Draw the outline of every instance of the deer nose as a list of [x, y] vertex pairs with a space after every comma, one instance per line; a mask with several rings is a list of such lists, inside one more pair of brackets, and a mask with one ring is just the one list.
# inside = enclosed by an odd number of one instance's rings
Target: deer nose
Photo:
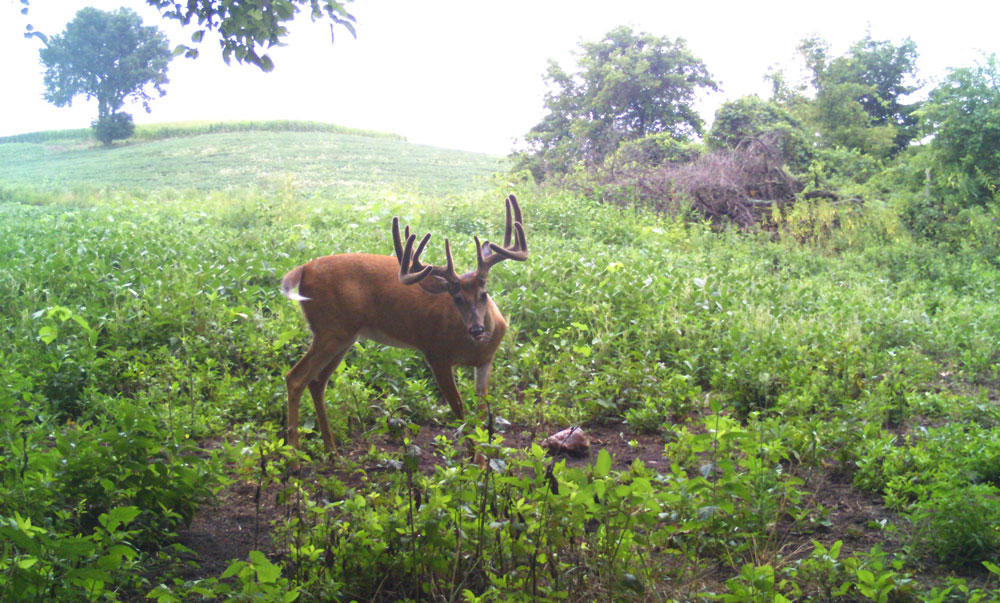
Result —
[[471, 327], [470, 326], [469, 331], [470, 335], [474, 337], [474, 338], [478, 338], [482, 336], [485, 331], [484, 326], [479, 325], [475, 325]]

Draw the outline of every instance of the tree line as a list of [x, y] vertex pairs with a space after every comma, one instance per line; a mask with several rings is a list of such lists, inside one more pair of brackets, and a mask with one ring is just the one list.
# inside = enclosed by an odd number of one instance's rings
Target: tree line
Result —
[[[795, 50], [809, 78], [798, 83], [778, 69], [764, 75], [772, 87], [769, 97], [746, 96], [723, 103], [708, 128], [694, 106], [699, 94], [720, 89], [705, 63], [681, 39], [654, 35], [623, 26], [610, 30], [601, 40], [581, 43], [572, 70], [551, 61], [544, 76], [548, 89], [544, 100], [545, 116], [525, 136], [526, 148], [515, 154], [515, 165], [542, 181], [628, 159], [653, 167], [687, 161], [704, 153], [736, 148], [764, 136], [779, 148], [782, 163], [808, 186], [865, 186], [923, 191], [937, 202], [911, 203], [906, 209], [925, 230], [959, 208], [996, 206], [1000, 168], [1000, 78], [995, 54], [972, 66], [954, 69], [919, 101], [913, 97], [923, 86], [918, 77], [916, 44], [908, 38], [898, 43], [866, 36], [837, 56], [820, 36], [804, 38]], [[61, 34], [43, 38], [47, 44], [40, 52], [45, 71], [46, 99], [58, 106], [69, 105], [76, 96], [98, 99], [98, 118], [93, 124], [97, 138], [106, 143], [132, 135], [132, 118], [121, 110], [126, 99], [139, 100], [147, 110], [154, 94], [164, 95], [170, 58], [193, 50], [183, 44], [171, 51], [165, 36], [128, 9], [107, 12], [85, 7]], [[206, 30], [218, 29], [223, 53], [268, 69], [274, 66], [260, 51], [288, 34], [283, 24], [306, 2], [298, 0], [272, 3], [273, 14], [235, 11], [222, 19], [217, 0], [190, 3], [186, 13], [171, 12], [165, 3], [149, 1], [164, 11], [164, 17], [199, 24], [191, 39], [199, 43]], [[313, 8], [312, 17], [328, 17], [353, 29], [353, 18], [336, 2]], [[249, 44], [250, 50], [234, 50], [236, 43]]]
[[763, 139], [778, 150], [780, 164], [807, 189], [834, 189], [860, 195], [906, 195], [899, 208], [916, 229], [932, 235], [962, 210], [977, 207], [991, 212], [1000, 207], [997, 180], [1000, 176], [1000, 77], [995, 55], [985, 56], [973, 66], [952, 69], [929, 93], [918, 77], [916, 44], [908, 38], [898, 43], [866, 36], [840, 55], [832, 52], [829, 44], [817, 35], [802, 40], [795, 50], [808, 77], [796, 82], [784, 71], [773, 69], [764, 76], [772, 89], [766, 98], [751, 94], [722, 103], [708, 129], [694, 107], [699, 94], [720, 89], [703, 61], [690, 50], [682, 38], [661, 37], [618, 26], [599, 41], [580, 43], [572, 71], [551, 61], [544, 76], [548, 86], [544, 118], [525, 135], [526, 147], [514, 154], [518, 169], [528, 170], [537, 181], [572, 181], [577, 174], [613, 173], [625, 163], [649, 173], [711, 153], [730, 151]]

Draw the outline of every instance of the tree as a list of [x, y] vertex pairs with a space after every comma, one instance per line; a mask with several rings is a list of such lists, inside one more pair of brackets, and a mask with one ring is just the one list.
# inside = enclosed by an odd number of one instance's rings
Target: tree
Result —
[[[216, 31], [219, 35], [223, 58], [228, 64], [232, 55], [240, 62], [246, 62], [257, 66], [264, 71], [272, 71], [274, 64], [264, 50], [275, 45], [280, 45], [288, 33], [287, 25], [307, 6], [312, 20], [329, 19], [331, 23], [331, 39], [333, 35], [333, 25], [340, 25], [355, 35], [354, 25], [355, 19], [346, 9], [346, 5], [353, 0], [272, 0], [253, 2], [234, 2], [230, 0], [188, 0], [182, 3], [175, 0], [145, 0], [148, 4], [158, 9], [164, 18], [178, 21], [187, 27], [194, 21], [198, 27], [191, 36], [192, 44], [200, 44], [206, 32]], [[199, 52], [196, 46], [181, 45], [174, 51], [192, 58], [197, 57]], [[46, 39], [45, 35], [34, 30], [30, 22], [26, 27], [25, 36]], [[26, 15], [29, 11], [29, 0], [20, 0], [26, 6], [20, 11]]]
[[798, 49], [812, 74], [812, 83], [816, 90], [813, 117], [828, 146], [841, 146], [859, 149], [874, 156], [891, 156], [904, 149], [917, 135], [917, 118], [912, 114], [919, 105], [915, 103], [905, 104], [902, 98], [918, 89], [915, 75], [917, 54], [915, 42], [907, 38], [898, 47], [889, 41], [875, 40], [868, 36], [854, 43], [845, 55], [831, 58], [828, 44], [816, 36], [801, 41]]
[[155, 26], [143, 26], [140, 17], [133, 11], [123, 8], [113, 12], [107, 12], [92, 8], [84, 8], [78, 12], [63, 33], [49, 38], [46, 46], [40, 50], [41, 61], [45, 67], [44, 81], [46, 88], [45, 99], [60, 107], [71, 105], [73, 98], [82, 94], [88, 100], [94, 98], [98, 103], [98, 118], [93, 125], [102, 142], [109, 144], [114, 140], [132, 135], [131, 116], [119, 112], [127, 98], [140, 100], [149, 113], [150, 92], [154, 90], [163, 96], [168, 64], [172, 57], [166, 37]]
[[953, 70], [930, 94], [927, 102], [919, 114], [924, 120], [925, 131], [934, 135], [929, 147], [938, 173], [937, 181], [942, 185], [942, 192], [950, 192], [961, 206], [980, 205], [1000, 199], [1000, 91], [1000, 65], [994, 53], [975, 66]]
[[696, 94], [701, 89], [717, 90], [717, 85], [712, 79], [702, 61], [689, 52], [683, 39], [672, 40], [643, 33], [637, 34], [625, 26], [611, 30], [600, 42], [582, 43], [577, 72], [569, 74], [551, 60], [545, 78], [550, 86], [545, 101], [546, 115], [525, 137], [541, 171], [565, 171], [576, 162], [599, 163], [623, 142], [662, 132], [683, 141], [702, 132], [703, 123], [693, 106]]

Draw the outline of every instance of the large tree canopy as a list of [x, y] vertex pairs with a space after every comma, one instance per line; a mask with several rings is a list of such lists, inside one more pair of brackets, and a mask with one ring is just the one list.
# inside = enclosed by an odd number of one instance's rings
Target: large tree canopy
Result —
[[704, 65], [686, 46], [684, 40], [633, 32], [629, 27], [618, 27], [596, 42], [582, 43], [577, 72], [569, 73], [551, 60], [545, 78], [550, 86], [544, 104], [549, 113], [525, 136], [531, 151], [546, 171], [561, 171], [578, 162], [598, 163], [623, 142], [658, 133], [668, 133], [681, 140], [702, 132], [703, 122], [694, 108], [695, 95], [701, 89], [717, 90], [717, 86]]
[[[215, 31], [219, 33], [223, 59], [228, 63], [234, 55], [238, 61], [256, 65], [266, 72], [274, 68], [273, 60], [264, 52], [271, 46], [280, 45], [288, 33], [288, 25], [303, 9], [308, 9], [311, 18], [315, 20], [327, 18], [331, 23], [331, 38], [333, 34], [333, 25], [342, 26], [353, 35], [355, 18], [346, 9], [346, 5], [353, 0], [261, 0], [246, 2], [235, 2], [231, 0], [145, 0], [148, 4], [158, 9], [164, 18], [176, 20], [186, 26], [194, 23], [196, 28], [191, 37], [192, 45], [180, 45], [174, 51], [190, 57], [197, 57], [199, 52], [196, 45], [200, 43], [207, 32]], [[44, 41], [45, 36], [27, 24], [25, 36], [41, 37]], [[29, 7], [25, 6], [21, 13], [28, 15]], [[27, 6], [30, 0], [20, 0]]]
[[995, 55], [991, 55], [974, 67], [953, 70], [931, 94], [921, 113], [924, 118], [927, 132], [933, 134], [930, 148], [938, 170], [938, 181], [946, 193], [950, 193], [966, 205], [983, 204], [1000, 198], [1000, 63]]
[[918, 104], [904, 102], [904, 97], [917, 90], [916, 73], [916, 44], [908, 38], [897, 46], [890, 41], [874, 40], [869, 35], [852, 45], [848, 52], [842, 56], [830, 57], [829, 45], [817, 36], [802, 40], [799, 50], [812, 74], [812, 82], [816, 92], [813, 117], [828, 145], [860, 149], [872, 155], [892, 155], [906, 147], [917, 136], [915, 111]]
[[[78, 11], [63, 33], [51, 37], [39, 53], [44, 67], [45, 99], [57, 106], [69, 106], [78, 94], [98, 101], [98, 119], [95, 126], [99, 132], [122, 132], [130, 129], [131, 120], [120, 116], [119, 112], [127, 98], [139, 99], [148, 113], [152, 91], [164, 96], [163, 86], [167, 83], [167, 67], [172, 57], [167, 39], [155, 26], [143, 26], [139, 16], [133, 11], [123, 8], [108, 13], [91, 7]], [[115, 138], [128, 137], [111, 134], [110, 139], [101, 138], [106, 144]]]

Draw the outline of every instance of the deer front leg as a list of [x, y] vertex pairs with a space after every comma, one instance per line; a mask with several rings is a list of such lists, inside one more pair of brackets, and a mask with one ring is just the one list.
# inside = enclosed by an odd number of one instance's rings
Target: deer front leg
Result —
[[475, 367], [475, 384], [478, 406], [480, 412], [484, 405], [484, 399], [488, 392], [489, 381], [491, 373], [492, 364], [490, 362], [483, 365]]
[[454, 415], [460, 420], [465, 418], [465, 407], [454, 380], [453, 367], [449, 364], [428, 362], [441, 393], [449, 405]]

